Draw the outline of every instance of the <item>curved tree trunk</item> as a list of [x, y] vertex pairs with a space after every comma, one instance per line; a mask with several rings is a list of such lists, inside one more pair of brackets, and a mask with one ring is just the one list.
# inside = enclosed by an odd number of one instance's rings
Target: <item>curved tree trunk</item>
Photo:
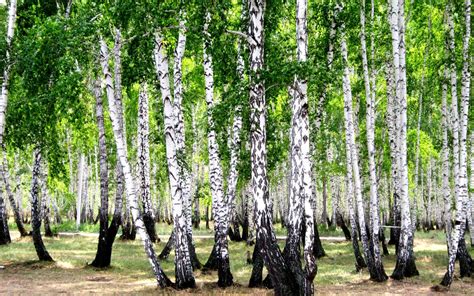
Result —
[[186, 203], [183, 194], [183, 173], [178, 164], [178, 151], [176, 143], [177, 139], [175, 124], [176, 121], [171, 98], [168, 64], [168, 59], [162, 37], [158, 31], [155, 35], [155, 44], [154, 55], [157, 74], [160, 82], [161, 93], [164, 107], [164, 118], [165, 128], [166, 150], [170, 185], [173, 204], [174, 241], [176, 257], [175, 258], [176, 284], [177, 288], [183, 288], [195, 287], [195, 283], [187, 233]]
[[100, 39], [100, 60], [104, 77], [109, 107], [109, 113], [113, 128], [114, 136], [117, 149], [117, 154], [123, 170], [128, 203], [129, 203], [136, 230], [140, 236], [144, 246], [145, 251], [151, 264], [157, 282], [160, 287], [166, 287], [172, 285], [171, 281], [167, 277], [158, 262], [156, 255], [149, 237], [145, 229], [139, 210], [136, 193], [136, 186], [131, 171], [130, 165], [127, 156], [127, 150], [123, 130], [123, 125], [120, 124], [117, 104], [118, 98], [114, 95], [114, 91], [111, 73], [110, 73], [108, 64], [109, 58], [108, 48], [104, 40]]
[[31, 202], [32, 232], [33, 240], [36, 252], [40, 261], [53, 261], [52, 257], [50, 256], [45, 247], [41, 236], [41, 228], [40, 205], [39, 197], [41, 182], [41, 163], [42, 157], [39, 148], [35, 148], [33, 155], [34, 164], [33, 165], [32, 177], [31, 198]]

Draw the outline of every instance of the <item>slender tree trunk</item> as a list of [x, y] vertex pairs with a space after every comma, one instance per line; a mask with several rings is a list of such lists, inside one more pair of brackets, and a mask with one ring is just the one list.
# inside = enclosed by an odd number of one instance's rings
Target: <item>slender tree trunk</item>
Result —
[[155, 223], [155, 216], [153, 211], [150, 188], [150, 164], [149, 137], [149, 126], [148, 103], [148, 98], [147, 87], [145, 83], [142, 83], [139, 95], [138, 130], [138, 171], [140, 183], [140, 188], [141, 198], [143, 205], [143, 219], [149, 236], [152, 242], [158, 242], [159, 240], [156, 232]]
[[204, 27], [204, 38], [203, 56], [204, 70], [205, 92], [207, 106], [208, 126], [208, 135], [209, 167], [210, 167], [209, 176], [215, 221], [214, 225], [215, 235], [215, 242], [218, 272], [218, 287], [227, 287], [232, 285], [233, 279], [230, 269], [227, 234], [229, 222], [229, 206], [224, 199], [223, 176], [219, 153], [219, 148], [216, 136], [215, 125], [212, 115], [214, 104], [214, 76], [212, 66], [212, 57], [209, 52], [211, 48], [211, 37], [208, 31], [209, 24], [211, 20], [211, 14], [207, 11]]
[[100, 60], [104, 77], [109, 107], [109, 113], [113, 128], [114, 136], [117, 149], [117, 154], [122, 167], [125, 179], [125, 184], [127, 195], [127, 199], [130, 207], [137, 233], [140, 235], [147, 255], [152, 267], [157, 282], [160, 287], [164, 287], [172, 285], [171, 281], [167, 277], [158, 262], [156, 255], [149, 237], [144, 226], [139, 210], [136, 193], [136, 186], [131, 171], [130, 165], [127, 156], [127, 150], [123, 130], [123, 125], [120, 124], [117, 102], [120, 99], [115, 96], [111, 73], [110, 73], [108, 64], [109, 58], [108, 48], [104, 40], [100, 39]]
[[6, 192], [12, 209], [14, 213], [14, 218], [19, 232], [22, 237], [27, 236], [28, 234], [23, 224], [20, 211], [11, 188], [10, 183], [10, 177], [8, 169], [8, 164], [6, 154], [4, 150], [2, 159], [3, 161], [0, 167], [0, 173], [2, 176], [3, 182], [5, 186]]
[[[470, 201], [470, 212], [467, 213], [469, 221], [470, 233], [471, 243], [471, 247], [474, 247], [474, 191], [471, 191]], [[472, 130], [471, 133], [471, 137], [470, 141], [471, 146], [470, 165], [471, 168], [470, 185], [471, 190], [474, 189], [474, 133]]]
[[33, 155], [34, 162], [33, 166], [32, 177], [31, 198], [31, 202], [32, 232], [33, 240], [36, 252], [40, 261], [53, 261], [52, 257], [50, 256], [45, 247], [41, 236], [41, 228], [40, 205], [39, 196], [41, 188], [40, 189], [41, 183], [41, 165], [42, 157], [39, 148], [35, 148]]
[[[3, 79], [1, 87], [0, 100], [0, 147], [3, 147], [4, 142], [3, 139], [6, 122], [6, 113], [8, 98], [8, 90], [10, 74], [12, 63], [11, 59], [12, 43], [16, 19], [17, 9], [17, 0], [9, 0], [6, 40], [6, 44], [5, 65], [3, 73]], [[8, 227], [8, 223], [6, 215], [5, 204], [2, 191], [0, 194], [0, 245], [9, 243], [11, 240]]]
[[[375, 154], [376, 153], [375, 144], [375, 91], [375, 85], [370, 86], [369, 72], [367, 59], [367, 55], [365, 31], [365, 0], [363, 0], [360, 12], [361, 26], [361, 42], [362, 60], [367, 109], [366, 110], [366, 120], [368, 157], [369, 163], [370, 197], [370, 211], [371, 231], [370, 236], [372, 240], [372, 245], [373, 253], [366, 257], [367, 261], [370, 262], [369, 257], [373, 257], [373, 267], [369, 266], [369, 270], [371, 275], [371, 279], [378, 282], [382, 282], [388, 279], [383, 266], [379, 246], [379, 213], [378, 190]], [[373, 34], [371, 34], [371, 41], [372, 53], [374, 44]], [[372, 8], [371, 21], [373, 27], [373, 12], [374, 6], [372, 0]], [[361, 209], [364, 214], [363, 208], [359, 208], [359, 218], [361, 218]], [[355, 174], [356, 182], [358, 174]], [[375, 84], [375, 79], [371, 81]], [[347, 102], [351, 104], [352, 102]]]
[[154, 55], [157, 74], [159, 79], [164, 108], [164, 118], [165, 128], [166, 150], [170, 185], [173, 204], [174, 238], [175, 250], [176, 254], [175, 259], [176, 283], [177, 288], [183, 288], [195, 287], [195, 283], [189, 247], [189, 243], [187, 233], [186, 203], [183, 194], [183, 173], [178, 165], [178, 154], [175, 124], [176, 120], [171, 99], [168, 64], [168, 60], [162, 37], [158, 31], [155, 35], [155, 44]]
[[[364, 255], [370, 273], [371, 279], [380, 280], [374, 266], [374, 259], [370, 250], [365, 218], [365, 211], [363, 201], [359, 165], [359, 158], [355, 135], [354, 122], [352, 94], [350, 82], [347, 46], [345, 38], [345, 34], [343, 27], [341, 30], [342, 35], [341, 44], [341, 54], [343, 59], [344, 67], [343, 81], [344, 103], [345, 130], [346, 132], [346, 157], [351, 160], [350, 167], [348, 162], [347, 168], [349, 179], [349, 183], [354, 183], [354, 194], [356, 198], [358, 222]], [[369, 101], [370, 99], [370, 92], [369, 94]]]
[[6, 41], [5, 66], [3, 70], [3, 79], [1, 87], [0, 100], [0, 145], [2, 148], [4, 143], [3, 138], [5, 129], [6, 121], [6, 113], [8, 98], [8, 91], [10, 74], [12, 63], [11, 57], [12, 53], [12, 44], [17, 14], [17, 0], [10, 0], [9, 3], [7, 24]]
[[79, 159], [78, 170], [79, 178], [78, 183], [78, 187], [76, 199], [76, 230], [79, 230], [80, 225], [82, 221], [81, 216], [82, 218], [82, 207], [83, 203], [82, 201], [83, 191], [83, 187], [84, 181], [83, 183], [84, 173], [84, 154], [81, 153]]
[[275, 293], [278, 295], [292, 295], [298, 293], [295, 278], [285, 261], [278, 246], [273, 228], [268, 206], [268, 188], [267, 165], [266, 136], [266, 116], [265, 107], [266, 105], [264, 84], [260, 77], [260, 72], [263, 68], [264, 60], [264, 16], [265, 0], [248, 0], [250, 21], [248, 37], [250, 52], [250, 119], [251, 131], [250, 135], [251, 149], [251, 180], [253, 195], [255, 202], [255, 214], [254, 219], [256, 227], [257, 246], [260, 242], [262, 245], [261, 253], [275, 287]]
[[43, 171], [40, 177], [40, 183], [42, 195], [41, 203], [42, 211], [42, 219], [44, 222], [45, 237], [53, 237], [53, 233], [50, 226], [50, 197], [47, 186], [48, 170], [47, 166], [45, 163], [43, 170]]
[[413, 252], [413, 239], [414, 235], [411, 221], [410, 210], [408, 186], [407, 140], [407, 102], [406, 97], [407, 93], [406, 76], [405, 49], [405, 28], [404, 5], [404, 0], [391, 0], [390, 15], [389, 14], [392, 31], [392, 36], [394, 67], [398, 110], [397, 114], [399, 123], [397, 127], [398, 132], [397, 159], [400, 176], [400, 201], [401, 225], [396, 267], [391, 277], [398, 280], [411, 276], [418, 275]]
[[[470, 68], [469, 70], [470, 56], [469, 50], [470, 42], [471, 12], [471, 0], [465, 0], [465, 29], [463, 41], [463, 63], [461, 87], [461, 104], [460, 123], [456, 123], [456, 113], [458, 112], [456, 98], [453, 93], [452, 98], [453, 100], [452, 109], [454, 120], [453, 135], [458, 124], [460, 130], [459, 145], [459, 155], [456, 154], [457, 151], [453, 151], [454, 159], [459, 159], [458, 175], [454, 178], [459, 180], [455, 183], [457, 188], [456, 193], [456, 211], [455, 222], [451, 237], [451, 247], [449, 251], [449, 260], [446, 273], [440, 285], [449, 287], [453, 281], [455, 261], [458, 253], [459, 242], [464, 240], [464, 235], [466, 224], [466, 219], [468, 199], [467, 168], [467, 132], [470, 92]], [[448, 14], [448, 26], [450, 27], [451, 37], [450, 35], [452, 49], [454, 46], [454, 30], [452, 26], [452, 20]], [[451, 77], [453, 85], [455, 81], [456, 68], [453, 62]], [[454, 142], [453, 149], [457, 146]]]

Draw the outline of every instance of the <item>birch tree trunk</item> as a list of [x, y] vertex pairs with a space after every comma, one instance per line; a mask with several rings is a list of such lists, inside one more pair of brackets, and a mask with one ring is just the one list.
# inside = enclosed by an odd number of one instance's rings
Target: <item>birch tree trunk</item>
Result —
[[117, 152], [118, 157], [122, 166], [125, 182], [127, 197], [136, 230], [140, 236], [156, 279], [159, 286], [163, 288], [172, 285], [171, 281], [167, 277], [158, 262], [156, 255], [149, 237], [144, 226], [139, 209], [136, 193], [137, 192], [135, 183], [131, 171], [130, 165], [127, 156], [127, 150], [123, 131], [123, 127], [120, 123], [117, 105], [118, 98], [115, 96], [111, 73], [110, 73], [108, 64], [109, 60], [109, 56], [107, 44], [101, 38], [100, 43], [100, 63], [101, 63], [109, 106], [109, 113], [112, 124]]
[[48, 237], [53, 237], [53, 233], [50, 226], [50, 204], [51, 202], [50, 197], [47, 186], [48, 170], [47, 164], [45, 163], [44, 162], [44, 167], [41, 174], [40, 179], [41, 193], [42, 197], [41, 201], [42, 215], [42, 219], [44, 223], [45, 236]]
[[227, 287], [232, 285], [233, 279], [230, 269], [228, 248], [227, 233], [229, 222], [228, 218], [229, 208], [228, 204], [224, 199], [223, 176], [219, 153], [219, 148], [216, 136], [215, 125], [212, 115], [214, 104], [214, 76], [212, 66], [212, 57], [209, 52], [211, 48], [211, 37], [208, 29], [211, 19], [211, 15], [208, 11], [205, 18], [204, 31], [203, 61], [205, 88], [205, 94], [207, 106], [208, 128], [209, 172], [209, 176], [215, 222], [214, 224], [215, 236], [215, 243], [217, 259], [218, 275], [218, 287]]
[[474, 195], [474, 191], [472, 191], [474, 188], [474, 133], [472, 130], [471, 132], [471, 136], [470, 143], [471, 147], [470, 162], [471, 171], [470, 180], [470, 185], [471, 191], [469, 203], [470, 208], [470, 212], [467, 213], [468, 217], [469, 227], [471, 242], [471, 247], [474, 247]]
[[191, 198], [191, 175], [186, 164], [185, 129], [182, 103], [183, 97], [182, 74], [182, 62], [184, 55], [186, 43], [186, 13], [182, 10], [180, 14], [179, 33], [174, 55], [174, 71], [173, 75], [174, 81], [174, 99], [173, 103], [174, 121], [174, 127], [176, 135], [176, 149], [178, 165], [179, 170], [181, 170], [182, 178], [180, 179], [182, 191], [183, 210], [186, 220], [186, 231], [188, 242], [188, 247], [191, 258], [191, 261], [193, 269], [200, 269], [202, 265], [199, 261], [196, 255], [194, 243], [192, 236], [192, 221]]
[[[108, 223], [108, 200], [109, 196], [108, 179], [107, 150], [103, 107], [102, 92], [100, 80], [96, 80], [93, 87], [93, 90], [96, 101], [96, 117], [98, 130], [99, 162], [100, 194], [101, 203], [99, 213], [100, 228], [99, 235], [97, 252], [94, 260], [91, 265], [98, 268], [110, 266], [112, 246], [112, 244], [108, 244], [109, 239], [108, 234], [110, 229]], [[111, 225], [111, 229], [116, 221], [116, 217], [115, 214]], [[112, 235], [115, 239], [116, 232]], [[120, 213], [121, 211], [121, 203], [120, 201]], [[116, 229], [118, 230], [118, 225], [116, 225]]]
[[[455, 224], [451, 236], [451, 247], [449, 251], [449, 260], [446, 273], [440, 285], [449, 287], [453, 281], [454, 273], [454, 267], [459, 245], [464, 239], [464, 235], [466, 224], [466, 218], [468, 201], [467, 154], [467, 133], [470, 91], [470, 71], [469, 67], [470, 57], [469, 48], [470, 44], [471, 14], [471, 0], [465, 0], [465, 30], [463, 38], [463, 63], [461, 87], [461, 110], [460, 123], [459, 156], [459, 163], [458, 178], [456, 194], [456, 209]], [[455, 98], [452, 94], [453, 104], [453, 113], [457, 113], [457, 107], [454, 103]], [[454, 159], [457, 159], [456, 151], [453, 151]], [[451, 80], [453, 84], [453, 73], [451, 73]], [[448, 23], [451, 32], [452, 26]], [[454, 65], [451, 70], [456, 70]], [[451, 39], [451, 43], [454, 43], [454, 39]], [[453, 149], [456, 145], [454, 142]], [[448, 22], [451, 20], [448, 17]]]
[[352, 94], [350, 82], [350, 78], [347, 48], [344, 29], [342, 26], [341, 31], [341, 53], [344, 65], [343, 80], [344, 106], [344, 111], [347, 155], [350, 155], [351, 165], [346, 168], [352, 172], [352, 181], [350, 177], [348, 182], [353, 182], [354, 186], [354, 194], [356, 198], [358, 222], [360, 229], [360, 234], [364, 255], [369, 271], [371, 278], [378, 281], [382, 280], [383, 275], [378, 275], [375, 269], [373, 256], [370, 250], [365, 219], [365, 210], [362, 195], [361, 180], [359, 166], [359, 158], [355, 135], [353, 109]]
[[80, 225], [82, 221], [81, 217], [82, 211], [83, 201], [82, 203], [83, 189], [84, 180], [83, 182], [84, 174], [84, 154], [82, 153], [81, 152], [79, 157], [78, 172], [79, 176], [78, 181], [78, 187], [76, 199], [76, 230], [79, 230]]
[[[373, 254], [366, 256], [367, 261], [370, 265], [372, 261], [367, 258], [373, 257], [373, 266], [369, 266], [369, 270], [371, 274], [371, 279], [380, 282], [386, 281], [388, 279], [383, 266], [379, 246], [379, 213], [378, 190], [375, 155], [376, 151], [375, 146], [375, 93], [371, 93], [373, 89], [370, 84], [367, 56], [365, 29], [365, 0], [362, 0], [360, 12], [361, 26], [361, 32], [360, 36], [361, 40], [362, 61], [366, 99], [366, 119], [368, 159], [369, 165], [370, 195], [370, 202], [371, 234]], [[359, 219], [361, 219], [361, 207], [359, 208]], [[371, 46], [374, 47], [374, 41], [372, 37], [372, 42]], [[356, 183], [358, 174], [355, 173]], [[346, 107], [352, 104], [351, 100]], [[373, 25], [373, 12], [372, 14], [372, 27]], [[361, 230], [362, 236], [365, 231]], [[361, 223], [360, 228], [364, 227]], [[363, 208], [362, 213], [364, 213]], [[372, 9], [373, 11], [373, 2]]]
[[390, 23], [392, 30], [393, 60], [396, 85], [396, 94], [398, 109], [398, 114], [399, 126], [397, 126], [398, 134], [398, 140], [397, 159], [400, 176], [400, 206], [401, 218], [400, 239], [398, 247], [397, 262], [392, 278], [399, 280], [411, 276], [418, 275], [413, 252], [413, 237], [414, 235], [411, 221], [410, 210], [408, 186], [407, 140], [407, 101], [406, 97], [407, 93], [406, 86], [405, 34], [404, 0], [391, 0]]
[[155, 222], [155, 216], [153, 211], [150, 188], [150, 162], [149, 139], [149, 124], [148, 101], [147, 85], [143, 82], [140, 89], [139, 97], [138, 128], [138, 171], [140, 183], [140, 192], [143, 205], [143, 218], [148, 234], [153, 242], [159, 242], [159, 239], [156, 233]]
[[182, 186], [183, 174], [178, 165], [175, 124], [175, 116], [171, 99], [168, 64], [168, 59], [162, 38], [159, 32], [155, 33], [155, 42], [154, 55], [156, 70], [159, 81], [164, 108], [164, 116], [166, 148], [167, 161], [169, 174], [169, 181], [173, 206], [173, 220], [174, 226], [173, 235], [170, 240], [174, 239], [175, 249], [175, 257], [176, 287], [181, 288], [195, 287], [195, 283], [189, 248], [187, 233], [187, 220], [185, 210], [185, 205]]
[[5, 128], [6, 123], [5, 121], [8, 98], [8, 91], [10, 74], [12, 63], [11, 59], [12, 51], [12, 44], [17, 14], [17, 0], [10, 0], [9, 3], [7, 24], [6, 41], [5, 66], [3, 72], [3, 79], [1, 88], [0, 99], [0, 146], [4, 145], [3, 139]]
[[[299, 295], [314, 295], [313, 280], [317, 272], [315, 259], [313, 251], [314, 241], [314, 215], [311, 203], [312, 195], [312, 186], [311, 163], [309, 137], [308, 103], [307, 92], [307, 79], [296, 75], [294, 84], [291, 91], [292, 97], [291, 156], [291, 185], [289, 201], [288, 235], [283, 255], [288, 266], [295, 277], [300, 290]], [[308, 40], [307, 29], [307, 0], [296, 0], [296, 30], [297, 52], [298, 61], [302, 63], [307, 61]], [[303, 237], [304, 243], [304, 250], [305, 270], [302, 269], [300, 255], [300, 242]]]
[[251, 182], [255, 204], [255, 214], [254, 218], [256, 229], [257, 244], [262, 246], [260, 251], [263, 256], [265, 264], [268, 270], [277, 295], [290, 295], [297, 294], [298, 290], [294, 276], [286, 264], [277, 243], [268, 206], [268, 188], [267, 165], [266, 136], [266, 107], [264, 83], [260, 78], [260, 72], [263, 68], [264, 64], [264, 18], [265, 0], [249, 0], [248, 2], [249, 20], [250, 18], [248, 37], [250, 52], [250, 119], [251, 131], [250, 135], [251, 151]]
[[31, 223], [32, 227], [32, 235], [35, 248], [38, 257], [40, 261], [53, 261], [52, 257], [48, 253], [42, 239], [41, 232], [40, 202], [39, 197], [41, 184], [41, 165], [42, 157], [39, 148], [35, 148], [33, 154], [33, 159], [34, 161], [32, 175], [31, 200], [31, 215], [32, 219]]
[[[17, 4], [17, 0], [10, 0], [9, 2], [7, 27], [6, 42], [5, 67], [4, 66], [3, 77], [0, 96], [0, 146], [3, 146], [3, 137], [5, 129], [5, 121], [8, 98], [8, 90], [11, 67], [12, 62], [11, 61], [12, 42], [14, 34], [14, 29], [16, 20]], [[5, 204], [1, 191], [0, 194], [0, 244], [5, 244], [11, 242], [6, 215]]]
[[398, 249], [400, 234], [400, 229], [398, 228], [401, 223], [400, 210], [400, 170], [398, 161], [399, 137], [399, 106], [397, 98], [397, 87], [399, 72], [399, 44], [398, 21], [397, 16], [399, 11], [392, 7], [392, 0], [388, 1], [389, 10], [389, 14], [388, 18], [392, 37], [392, 61], [387, 62], [387, 73], [386, 77], [387, 83], [387, 122], [390, 146], [391, 168], [391, 174], [393, 190], [393, 200], [391, 216], [392, 223], [394, 227], [390, 229], [390, 237], [389, 244], [394, 244], [398, 254]]
[[0, 173], [2, 176], [3, 182], [5, 186], [6, 193], [8, 197], [10, 204], [14, 214], [14, 218], [19, 232], [22, 237], [29, 236], [22, 222], [21, 213], [13, 192], [10, 185], [10, 176], [8, 168], [8, 164], [5, 150], [3, 152], [2, 162], [0, 165]]

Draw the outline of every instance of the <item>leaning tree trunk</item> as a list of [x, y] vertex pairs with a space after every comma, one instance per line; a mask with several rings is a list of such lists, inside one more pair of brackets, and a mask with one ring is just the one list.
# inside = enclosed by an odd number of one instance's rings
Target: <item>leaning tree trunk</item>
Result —
[[191, 199], [191, 174], [186, 164], [185, 141], [185, 131], [183, 109], [182, 104], [183, 96], [182, 73], [182, 63], [185, 51], [186, 41], [186, 13], [181, 10], [180, 15], [179, 32], [177, 44], [174, 54], [174, 69], [173, 73], [174, 83], [174, 99], [173, 103], [174, 121], [174, 126], [176, 137], [176, 151], [178, 159], [179, 169], [182, 176], [179, 181], [181, 182], [183, 207], [183, 214], [185, 215], [186, 223], [186, 233], [188, 241], [188, 247], [191, 258], [191, 261], [193, 269], [200, 269], [202, 266], [197, 257], [195, 250], [194, 242], [192, 236], [192, 222]]
[[414, 235], [411, 221], [410, 210], [408, 186], [407, 140], [407, 97], [405, 50], [405, 28], [404, 5], [404, 0], [391, 0], [390, 13], [389, 17], [392, 30], [393, 55], [396, 86], [396, 94], [398, 109], [397, 115], [399, 123], [397, 127], [398, 137], [397, 159], [400, 181], [399, 189], [400, 201], [401, 225], [396, 266], [391, 278], [400, 280], [407, 277], [418, 275], [413, 252], [413, 237]]
[[[470, 41], [470, 31], [471, 23], [470, 19], [471, 11], [471, 0], [465, 0], [465, 31], [463, 43], [463, 62], [461, 94], [461, 110], [459, 127], [460, 131], [459, 148], [459, 157], [453, 150], [454, 159], [459, 158], [458, 179], [456, 183], [457, 190], [455, 190], [456, 196], [456, 211], [455, 222], [451, 237], [451, 246], [449, 252], [449, 260], [446, 273], [440, 285], [449, 287], [453, 281], [454, 273], [454, 267], [460, 241], [465, 239], [463, 238], [466, 225], [466, 219], [468, 200], [467, 155], [467, 135], [470, 89], [470, 71], [469, 67], [470, 57], [469, 51]], [[454, 48], [454, 30], [452, 24], [452, 20], [448, 15], [448, 24], [452, 33], [450, 37], [452, 48]], [[452, 95], [453, 103], [453, 114], [454, 119], [453, 134], [456, 127], [456, 121], [457, 105], [454, 101], [456, 98]], [[452, 84], [455, 79], [455, 73], [451, 73]], [[453, 62], [452, 71], [456, 70]], [[454, 142], [453, 149], [457, 146]], [[454, 50], [450, 53], [454, 56]]]
[[130, 165], [127, 156], [127, 149], [125, 144], [125, 140], [122, 127], [124, 127], [120, 124], [117, 104], [118, 98], [114, 95], [114, 91], [111, 73], [109, 70], [109, 56], [107, 44], [102, 38], [100, 41], [100, 61], [104, 78], [109, 107], [109, 114], [112, 124], [117, 151], [117, 155], [120, 161], [124, 173], [127, 198], [132, 215], [134, 224], [137, 232], [140, 236], [153, 271], [158, 284], [161, 287], [166, 287], [172, 285], [171, 281], [166, 276], [158, 261], [150, 239], [147, 233], [139, 210], [136, 193], [136, 186], [132, 174]]
[[160, 86], [163, 103], [166, 149], [169, 182], [173, 204], [173, 210], [174, 236], [169, 238], [174, 240], [175, 250], [175, 260], [176, 284], [178, 288], [183, 288], [194, 287], [195, 284], [187, 234], [187, 222], [185, 210], [185, 203], [183, 193], [182, 183], [183, 175], [178, 164], [178, 160], [176, 143], [175, 120], [175, 116], [171, 99], [168, 64], [168, 59], [163, 40], [159, 32], [156, 32], [155, 37], [154, 59], [158, 78], [160, 82]]
[[155, 223], [155, 217], [152, 204], [150, 188], [150, 162], [149, 139], [149, 126], [148, 103], [148, 98], [147, 87], [145, 83], [142, 83], [140, 90], [139, 96], [138, 129], [138, 172], [140, 183], [140, 192], [143, 205], [143, 219], [148, 233], [152, 242], [158, 242], [159, 240], [156, 232]]
[[[375, 146], [375, 90], [375, 84], [371, 88], [369, 76], [369, 72], [367, 58], [366, 40], [365, 33], [365, 0], [363, 0], [360, 11], [361, 31], [361, 49], [364, 80], [366, 99], [366, 129], [369, 169], [370, 191], [370, 216], [372, 247], [373, 253], [366, 257], [369, 264], [373, 263], [373, 267], [369, 265], [369, 270], [371, 275], [371, 279], [378, 282], [382, 282], [388, 279], [383, 266], [379, 246], [379, 213], [378, 190], [375, 155], [376, 151]], [[371, 35], [371, 45], [373, 50], [374, 42], [373, 35]], [[373, 13], [374, 7], [372, 2], [372, 27], [373, 25]], [[359, 218], [361, 218], [360, 209], [359, 207]], [[376, 83], [373, 79], [371, 83]], [[364, 213], [363, 208], [361, 213]], [[362, 219], [364, 218], [362, 214]]]
[[254, 219], [256, 228], [257, 244], [262, 243], [261, 253], [270, 275], [277, 295], [292, 295], [298, 293], [298, 288], [294, 276], [291, 272], [284, 259], [277, 243], [268, 206], [268, 188], [267, 165], [266, 134], [266, 114], [265, 110], [266, 106], [264, 84], [260, 77], [260, 73], [264, 65], [264, 14], [265, 0], [249, 0], [248, 5], [249, 17], [250, 21], [249, 28], [248, 37], [250, 52], [250, 119], [251, 131], [250, 135], [251, 149], [251, 181], [255, 203], [255, 212]]
[[3, 182], [5, 186], [6, 192], [12, 209], [14, 213], [14, 218], [19, 232], [22, 237], [29, 236], [23, 224], [19, 207], [10, 186], [10, 177], [8, 169], [8, 164], [6, 154], [4, 150], [2, 159], [3, 161], [0, 167], [0, 173], [2, 176]]
[[223, 176], [219, 153], [219, 146], [217, 140], [214, 121], [212, 115], [214, 104], [214, 78], [212, 66], [212, 57], [209, 52], [211, 48], [211, 37], [208, 31], [209, 24], [211, 20], [211, 14], [207, 11], [204, 29], [204, 41], [203, 54], [205, 93], [207, 107], [208, 125], [208, 139], [209, 161], [209, 175], [212, 199], [215, 221], [214, 225], [215, 235], [215, 239], [218, 273], [218, 287], [227, 287], [232, 285], [233, 279], [230, 269], [227, 234], [229, 222], [228, 218], [229, 208], [228, 204], [224, 199]]
[[343, 81], [345, 129], [346, 135], [346, 157], [351, 163], [347, 162], [347, 166], [349, 183], [354, 183], [353, 192], [356, 199], [357, 209], [358, 225], [360, 229], [360, 233], [364, 255], [370, 273], [371, 279], [377, 279], [378, 277], [375, 271], [373, 257], [369, 245], [367, 230], [365, 222], [365, 211], [363, 201], [359, 165], [359, 160], [358, 149], [356, 145], [354, 125], [354, 118], [352, 104], [352, 95], [350, 82], [348, 58], [347, 47], [345, 36], [344, 27], [341, 30], [342, 35], [341, 42], [341, 53], [344, 65]]
[[34, 161], [32, 175], [31, 200], [31, 215], [32, 219], [31, 223], [32, 227], [32, 235], [35, 248], [37, 254], [40, 261], [53, 261], [52, 257], [48, 253], [42, 239], [41, 232], [41, 228], [40, 205], [39, 196], [41, 188], [40, 180], [41, 176], [41, 163], [42, 157], [39, 148], [35, 148], [33, 154], [33, 159]]

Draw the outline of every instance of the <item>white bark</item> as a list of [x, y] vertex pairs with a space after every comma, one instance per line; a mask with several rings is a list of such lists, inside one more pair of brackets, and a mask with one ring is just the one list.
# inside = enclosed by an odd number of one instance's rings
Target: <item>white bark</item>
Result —
[[3, 79], [1, 87], [0, 100], [0, 145], [4, 144], [3, 143], [3, 137], [5, 129], [5, 124], [6, 111], [8, 99], [8, 91], [11, 66], [12, 61], [11, 60], [12, 43], [14, 34], [14, 29], [16, 20], [17, 4], [17, 0], [10, 0], [10, 3], [8, 11], [6, 42], [5, 67], [3, 73]]
[[162, 287], [170, 286], [170, 281], [166, 276], [158, 263], [156, 255], [149, 237], [145, 229], [139, 210], [136, 192], [136, 185], [131, 172], [131, 168], [127, 156], [126, 142], [123, 131], [123, 126], [120, 121], [120, 114], [117, 105], [118, 98], [116, 96], [116, 90], [113, 85], [112, 76], [109, 70], [109, 52], [107, 44], [101, 38], [100, 43], [100, 61], [102, 68], [107, 97], [109, 105], [109, 114], [112, 124], [117, 151], [117, 155], [119, 159], [125, 179], [126, 195], [137, 232], [141, 239], [158, 284]]
[[[460, 237], [464, 232], [466, 224], [466, 217], [468, 205], [467, 151], [467, 135], [470, 89], [470, 72], [469, 68], [470, 58], [470, 54], [469, 50], [471, 33], [470, 31], [471, 25], [471, 0], [465, 0], [465, 30], [463, 40], [463, 63], [461, 87], [461, 103], [460, 124], [459, 147], [459, 156], [456, 155], [456, 151], [453, 151], [454, 159], [459, 158], [458, 180], [456, 194], [456, 209], [455, 224], [452, 232], [448, 266], [447, 271], [443, 280], [442, 284], [449, 287], [452, 282], [454, 274], [454, 267], [458, 249], [459, 241], [464, 238]], [[455, 104], [454, 90], [452, 90], [453, 108], [452, 112], [457, 114], [457, 104]], [[455, 82], [453, 73], [451, 73], [451, 82], [453, 87]], [[448, 18], [448, 24], [451, 30], [450, 18]], [[454, 41], [450, 35], [452, 45]], [[453, 150], [457, 144], [453, 143]], [[452, 70], [457, 69], [453, 65]], [[456, 123], [454, 123], [454, 128], [456, 127]]]
[[372, 260], [372, 256], [370, 252], [368, 238], [366, 230], [365, 213], [362, 192], [360, 171], [359, 164], [359, 158], [355, 135], [353, 109], [352, 104], [353, 104], [350, 80], [350, 75], [348, 59], [348, 53], [344, 29], [343, 27], [341, 30], [342, 37], [341, 38], [341, 53], [344, 65], [343, 76], [344, 111], [344, 117], [347, 154], [350, 155], [351, 165], [348, 169], [352, 170], [353, 179], [352, 180], [354, 187], [354, 194], [356, 198], [357, 214], [359, 224], [362, 243], [364, 254], [369, 268], [371, 268]]
[[159, 81], [164, 108], [165, 139], [166, 143], [166, 151], [172, 202], [172, 209], [174, 228], [175, 249], [176, 253], [175, 261], [177, 274], [180, 271], [185, 277], [193, 277], [191, 262], [187, 239], [187, 224], [185, 204], [183, 193], [182, 183], [183, 175], [178, 163], [177, 152], [177, 136], [175, 128], [175, 119], [174, 108], [171, 100], [171, 96], [168, 65], [168, 59], [162, 38], [159, 32], [156, 32], [155, 37], [154, 57], [156, 70]]

